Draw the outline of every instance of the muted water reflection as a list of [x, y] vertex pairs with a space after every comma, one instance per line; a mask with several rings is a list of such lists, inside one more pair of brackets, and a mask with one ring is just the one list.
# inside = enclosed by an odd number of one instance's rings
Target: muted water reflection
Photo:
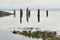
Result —
[[[0, 40], [37, 40], [36, 38], [30, 38], [20, 35], [17, 34], [17, 35], [11, 33], [10, 31], [15, 30], [19, 30], [18, 27], [24, 28], [25, 27], [38, 27], [42, 29], [40, 30], [48, 30], [57, 31], [58, 34], [60, 34], [60, 12], [58, 11], [54, 12], [56, 11], [49, 11], [49, 15], [47, 19], [46, 16], [46, 12], [45, 11], [41, 11], [41, 18], [39, 19], [41, 19], [39, 23], [38, 24], [37, 17], [37, 11], [33, 11], [35, 12], [31, 11], [30, 19], [29, 17], [29, 22], [27, 24], [26, 18], [26, 14], [24, 10], [24, 12], [22, 20], [22, 23], [20, 25], [20, 15], [19, 11], [16, 12], [16, 16], [15, 19], [13, 15], [9, 16], [3, 17], [0, 18]], [[43, 39], [38, 39], [38, 40], [42, 40]], [[13, 13], [12, 10], [11, 13]]]

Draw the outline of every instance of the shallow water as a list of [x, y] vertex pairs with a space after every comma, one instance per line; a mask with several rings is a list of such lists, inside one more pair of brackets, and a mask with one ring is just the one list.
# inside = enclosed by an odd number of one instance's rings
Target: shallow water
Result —
[[[11, 33], [10, 31], [15, 30], [19, 30], [18, 27], [24, 28], [25, 27], [38, 27], [42, 29], [40, 30], [46, 30], [57, 31], [58, 34], [60, 34], [60, 12], [58, 11], [49, 11], [49, 14], [47, 18], [46, 16], [46, 12], [45, 11], [41, 11], [41, 13], [40, 18], [41, 16], [40, 20], [41, 19], [39, 23], [37, 20], [37, 11], [31, 11], [31, 17], [29, 18], [29, 22], [27, 24], [26, 17], [26, 12], [24, 11], [22, 22], [21, 24], [20, 21], [20, 15], [19, 11], [16, 11], [16, 17], [14, 19], [14, 15], [3, 17], [0, 18], [0, 40], [29, 40], [27, 39], [32, 40], [37, 40], [36, 38], [30, 38], [20, 35], [16, 35]], [[39, 40], [43, 40], [41, 39], [37, 39]], [[11, 12], [13, 11], [8, 11]]]

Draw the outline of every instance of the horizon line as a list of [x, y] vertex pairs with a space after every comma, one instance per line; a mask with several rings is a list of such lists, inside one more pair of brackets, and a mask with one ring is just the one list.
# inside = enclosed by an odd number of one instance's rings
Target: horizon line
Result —
[[[60, 11], [60, 8], [29, 8], [29, 10], [35, 11], [39, 9], [42, 11], [48, 10], [49, 11]], [[17, 10], [17, 11], [21, 9], [24, 10], [28, 9], [26, 8], [0, 8], [0, 10], [7, 10], [8, 11]]]

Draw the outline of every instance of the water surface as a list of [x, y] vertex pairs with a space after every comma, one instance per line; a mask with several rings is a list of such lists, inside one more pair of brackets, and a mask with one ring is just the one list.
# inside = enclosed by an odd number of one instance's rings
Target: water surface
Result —
[[[16, 13], [16, 17], [14, 19], [14, 15], [4, 17], [0, 17], [0, 40], [29, 40], [27, 39], [32, 40], [37, 40], [36, 38], [31, 38], [20, 35], [16, 35], [11, 33], [10, 31], [15, 30], [19, 30], [18, 27], [24, 28], [25, 27], [38, 27], [42, 29], [40, 30], [46, 30], [57, 31], [58, 34], [60, 34], [60, 11], [49, 11], [49, 14], [47, 18], [46, 16], [46, 12], [45, 11], [41, 11], [41, 16], [40, 14], [41, 19], [40, 17], [40, 22], [38, 22], [37, 17], [37, 11], [31, 11], [31, 17], [29, 18], [29, 22], [27, 24], [26, 17], [26, 12], [25, 11], [23, 12], [24, 14], [23, 13], [22, 23], [20, 23], [20, 14], [18, 10]], [[12, 11], [8, 11], [8, 12], [12, 12], [13, 13]], [[39, 40], [43, 40], [41, 39], [37, 39]]]

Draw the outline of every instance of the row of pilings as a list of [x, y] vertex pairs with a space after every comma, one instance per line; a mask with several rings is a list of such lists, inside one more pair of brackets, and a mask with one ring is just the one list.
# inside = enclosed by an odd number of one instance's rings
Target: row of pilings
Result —
[[[31, 13], [28, 7], [27, 6], [26, 13], [26, 19], [28, 23]], [[20, 9], [20, 23], [22, 23], [23, 11], [24, 10]], [[38, 22], [40, 22], [40, 9], [38, 9], [37, 16]], [[16, 10], [14, 10], [14, 17], [16, 17]], [[48, 17], [48, 10], [46, 10], [46, 17]]]

